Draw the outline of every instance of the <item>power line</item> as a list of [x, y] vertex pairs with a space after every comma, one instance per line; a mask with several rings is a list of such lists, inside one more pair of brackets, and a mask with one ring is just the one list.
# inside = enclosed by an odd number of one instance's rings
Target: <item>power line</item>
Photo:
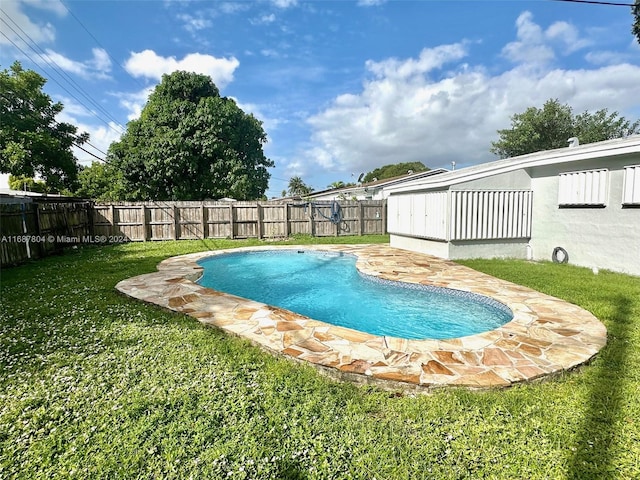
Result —
[[109, 58], [116, 64], [143, 89], [147, 88], [139, 82], [134, 76], [130, 74], [122, 64], [109, 53], [109, 52], [100, 42], [89, 30], [71, 10], [65, 3], [61, 1], [61, 3], [67, 11], [85, 31], [96, 43], [102, 50], [106, 52]]
[[633, 7], [639, 4], [624, 3], [614, 2], [603, 1], [591, 0], [550, 0], [553, 1], [560, 2], [575, 3], [590, 4], [599, 5], [618, 6]]
[[[87, 153], [97, 159], [105, 163], [109, 164], [108, 160], [101, 158], [83, 148], [79, 142], [81, 141], [78, 135], [70, 133], [74, 140], [73, 145]], [[24, 112], [28, 116], [37, 121], [43, 120], [42, 118], [34, 113], [35, 107], [27, 101], [31, 110]], [[87, 140], [81, 142], [88, 145], [106, 157], [108, 154]], [[60, 126], [62, 122], [59, 122], [52, 117], [51, 122], [56, 126]], [[10, 100], [0, 92], [0, 98], [8, 102]]]
[[100, 161], [106, 164], [110, 164], [109, 163], [106, 159], [103, 159], [99, 157], [91, 152], [83, 148], [81, 145], [74, 143], [74, 146], [88, 154]]
[[[92, 99], [73, 78], [72, 78], [54, 61], [49, 59], [48, 56], [46, 58], [32, 46], [38, 44], [8, 16], [7, 17], [32, 43], [27, 42], [17, 31], [2, 18], [0, 18], [15, 35], [47, 64], [51, 67], [56, 74], [63, 78], [66, 77], [66, 81], [72, 84], [77, 91], [108, 118], [120, 127], [120, 131], [116, 130], [110, 123], [106, 121], [89, 108], [77, 97], [53, 77], [51, 77], [54, 81], [93, 115], [104, 123], [115, 132], [121, 135], [124, 131], [117, 120], [110, 115], [106, 110]], [[38, 63], [3, 32], [0, 32], [8, 40], [30, 60], [37, 65]], [[46, 55], [47, 55], [39, 46], [38, 48]], [[5, 12], [0, 8], [1, 11]]]

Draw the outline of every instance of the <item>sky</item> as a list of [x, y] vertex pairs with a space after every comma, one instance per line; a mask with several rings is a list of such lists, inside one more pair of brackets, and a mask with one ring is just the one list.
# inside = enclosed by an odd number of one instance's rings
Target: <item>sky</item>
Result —
[[233, 97], [241, 108], [262, 121], [268, 140], [264, 147], [265, 155], [275, 162], [266, 194], [270, 198], [280, 196], [292, 176], [300, 176], [306, 184], [319, 191], [336, 181], [353, 182], [362, 174], [387, 164], [420, 161], [430, 168], [459, 168], [497, 159], [489, 150], [498, 130], [511, 127], [511, 116], [553, 98], [570, 105], [575, 113], [607, 109], [633, 120], [640, 118], [640, 46], [631, 33], [632, 18], [629, 7], [543, 0], [396, 1], [392, 0], [328, 1], [278, 0], [235, 1], [205, 1], [1, 0], [0, 5], [0, 68], [6, 69], [16, 60], [48, 79], [44, 91], [65, 106], [57, 121], [68, 121], [90, 135], [89, 153], [75, 149], [76, 156], [84, 166], [105, 157], [111, 142], [118, 140], [128, 122], [138, 117], [149, 94], [165, 74], [180, 69], [209, 75], [225, 97]]

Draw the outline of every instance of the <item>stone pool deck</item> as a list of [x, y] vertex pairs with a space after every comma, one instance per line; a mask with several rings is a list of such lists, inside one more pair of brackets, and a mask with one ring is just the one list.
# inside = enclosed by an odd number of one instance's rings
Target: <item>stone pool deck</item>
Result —
[[[335, 245], [289, 246], [252, 247], [196, 253], [167, 259], [158, 265], [158, 272], [130, 278], [117, 284], [118, 291], [134, 298], [192, 316], [204, 323], [245, 338], [269, 350], [313, 365], [335, 377], [363, 383], [377, 383], [384, 387], [428, 389], [446, 386], [461, 386], [473, 388], [504, 387], [519, 382], [528, 381], [575, 367], [588, 361], [606, 344], [606, 330], [603, 324], [588, 311], [567, 302], [439, 258], [380, 245]], [[281, 309], [202, 287], [195, 282], [203, 270], [196, 262], [203, 258], [229, 252], [267, 250], [271, 249], [312, 250], [342, 252], [358, 256], [357, 267], [364, 274], [391, 280], [450, 288], [488, 296], [508, 306], [513, 312], [513, 320], [499, 328], [485, 333], [447, 340], [411, 340], [373, 335], [321, 322]]]

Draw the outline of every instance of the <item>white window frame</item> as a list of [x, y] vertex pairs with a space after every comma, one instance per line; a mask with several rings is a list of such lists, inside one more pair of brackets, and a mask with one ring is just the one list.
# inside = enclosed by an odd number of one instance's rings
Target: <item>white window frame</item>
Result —
[[560, 173], [558, 177], [558, 205], [561, 207], [604, 207], [607, 203], [608, 193], [609, 171], [606, 167], [599, 169], [595, 169]]
[[627, 206], [640, 206], [640, 165], [624, 166], [624, 175], [623, 192], [622, 205]]

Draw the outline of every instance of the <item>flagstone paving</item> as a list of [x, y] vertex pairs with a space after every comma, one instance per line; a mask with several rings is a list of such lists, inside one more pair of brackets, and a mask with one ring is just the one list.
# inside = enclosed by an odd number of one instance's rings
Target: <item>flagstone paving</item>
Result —
[[[335, 377], [363, 383], [378, 383], [385, 387], [429, 389], [446, 386], [463, 386], [473, 388], [502, 387], [539, 378], [578, 366], [590, 360], [606, 343], [606, 330], [603, 324], [589, 312], [573, 304], [436, 257], [394, 248], [387, 245], [317, 245], [313, 246], [265, 246], [203, 252], [170, 258], [158, 264], [158, 272], [138, 276], [119, 282], [116, 288], [126, 295], [195, 317], [201, 322], [243, 337], [271, 351], [312, 364]], [[286, 310], [205, 288], [194, 282], [201, 276], [202, 268], [196, 263], [200, 259], [229, 252], [275, 249], [318, 250], [349, 253], [357, 256], [357, 268], [365, 274], [391, 280], [450, 288], [485, 295], [507, 305], [513, 312], [513, 320], [492, 331], [449, 340], [411, 340], [370, 334], [318, 321]]]

